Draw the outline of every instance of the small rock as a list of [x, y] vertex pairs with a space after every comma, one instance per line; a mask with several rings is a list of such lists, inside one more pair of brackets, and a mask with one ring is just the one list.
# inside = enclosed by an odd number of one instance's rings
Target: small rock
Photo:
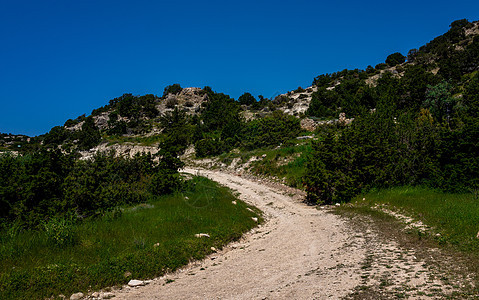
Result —
[[479, 239], [479, 231], [476, 236], [477, 239]]
[[156, 247], [160, 247], [158, 246], [161, 244], [157, 243], [152, 246]]
[[194, 235], [198, 238], [204, 237], [208, 237], [209, 239], [210, 235], [209, 234], [203, 233], [198, 233], [200, 234], [196, 234]]
[[238, 203], [236, 201], [232, 201], [232, 204], [235, 205]]
[[59, 297], [57, 298], [66, 299], [66, 296], [62, 294], [61, 294], [57, 296]]
[[105, 299], [110, 299], [115, 297], [116, 296], [115, 294], [110, 292], [107, 292], [101, 295], [103, 296], [100, 298]]
[[251, 219], [256, 222], [258, 222], [258, 218], [254, 217], [251, 218]]
[[143, 286], [145, 284], [144, 281], [138, 280], [131, 280], [128, 282], [128, 286], [132, 287]]
[[334, 204], [337, 206], [338, 206], [342, 205], [339, 203]]
[[254, 212], [251, 208], [247, 208], [247, 210], [254, 213]]
[[364, 201], [365, 201], [365, 198], [361, 199]]
[[91, 294], [91, 297], [95, 298], [99, 298], [100, 297], [100, 293], [96, 292], [95, 292]]
[[84, 297], [84, 294], [82, 292], [78, 292], [78, 293], [73, 294], [70, 296], [70, 300], [78, 300]]
[[215, 252], [218, 250], [214, 247], [209, 248], [214, 252]]

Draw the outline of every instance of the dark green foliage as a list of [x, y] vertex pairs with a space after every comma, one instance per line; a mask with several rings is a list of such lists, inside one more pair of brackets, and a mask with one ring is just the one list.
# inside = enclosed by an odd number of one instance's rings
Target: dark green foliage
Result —
[[207, 91], [208, 99], [206, 106], [204, 110], [201, 114], [201, 117], [204, 123], [205, 129], [207, 131], [221, 130], [225, 126], [230, 122], [235, 120], [239, 120], [240, 118], [239, 114], [240, 110], [239, 104], [227, 95], [220, 93], [216, 93], [210, 90], [211, 91]]
[[92, 116], [91, 116], [87, 118], [86, 117], [85, 121], [82, 126], [82, 130], [78, 132], [77, 131], [78, 145], [81, 150], [86, 150], [94, 147], [98, 145], [101, 139], [100, 133], [98, 129], [95, 124], [94, 120]]
[[248, 105], [246, 106], [253, 105], [255, 102], [256, 104], [256, 99], [251, 94], [246, 92], [238, 98], [238, 102], [242, 105]]
[[380, 63], [376, 65], [375, 68], [377, 70], [382, 70], [386, 69], [388, 65], [385, 63]]
[[[90, 291], [127, 283], [131, 278], [144, 279], [160, 276], [168, 271], [173, 271], [193, 260], [201, 259], [212, 252], [211, 247], [219, 249], [230, 242], [236, 240], [257, 224], [251, 217], [262, 218], [257, 213], [247, 210], [247, 205], [233, 196], [230, 191], [204, 178], [196, 177], [189, 181], [185, 189], [180, 193], [158, 197], [151, 197], [150, 202], [108, 212], [102, 217], [87, 222], [71, 223], [67, 220], [55, 218], [50, 220], [48, 227], [53, 229], [47, 233], [43, 231], [19, 231], [15, 225], [2, 230], [0, 236], [0, 299], [44, 299], [61, 294], [69, 296], [73, 293], [81, 291], [86, 294]], [[210, 238], [197, 239], [194, 235], [200, 232], [210, 233]], [[230, 203], [235, 200], [236, 206]], [[131, 275], [125, 276], [128, 271]]]
[[312, 94], [312, 101], [306, 113], [308, 115], [316, 117], [337, 117], [340, 112], [345, 112], [349, 116], [353, 116], [366, 109], [370, 109], [375, 108], [377, 100], [375, 90], [366, 85], [364, 80], [360, 78], [359, 73], [353, 73], [353, 76], [349, 75], [347, 77], [351, 79], [345, 79], [333, 89], [320, 88]]
[[301, 130], [300, 126], [300, 122], [298, 118], [292, 116], [286, 115], [279, 111], [275, 111], [272, 115], [261, 119], [252, 120], [246, 124], [244, 138], [242, 145], [247, 149], [254, 149], [278, 145], [288, 140], [297, 136]]
[[332, 117], [338, 115], [337, 108], [340, 103], [340, 95], [335, 91], [330, 91], [325, 88], [321, 88], [317, 90], [319, 91], [313, 93], [311, 102], [306, 114], [311, 116], [322, 117]]
[[452, 86], [444, 81], [434, 86], [429, 86], [426, 95], [426, 99], [424, 103], [424, 107], [430, 110], [435, 120], [439, 122], [446, 120], [449, 122], [449, 120], [453, 112], [453, 109], [457, 101], [451, 94]]
[[317, 76], [313, 81], [313, 85], [320, 87], [326, 87], [330, 85], [332, 81], [331, 75], [329, 74], [324, 74]]
[[467, 108], [468, 114], [471, 118], [479, 118], [479, 73], [476, 73], [476, 74], [467, 85], [464, 95], [464, 103]]
[[147, 197], [143, 190], [149, 177], [154, 173], [154, 165], [151, 156], [138, 156], [132, 159], [116, 158], [111, 154], [98, 154], [91, 160], [77, 162], [74, 168], [65, 179], [63, 185], [64, 194], [62, 198], [65, 210], [72, 211], [77, 215], [83, 217], [102, 213], [116, 206], [134, 203], [138, 203], [146, 201]]
[[438, 78], [431, 73], [427, 71], [423, 65], [416, 65], [412, 66], [408, 66], [405, 70], [404, 75], [401, 80], [401, 84], [403, 85], [404, 97], [401, 97], [398, 102], [398, 109], [408, 109], [414, 111], [418, 111], [423, 104], [427, 89], [429, 85], [434, 85], [438, 83]]
[[66, 127], [71, 127], [77, 124], [77, 122], [75, 120], [69, 119], [64, 123], [65, 128]]
[[203, 157], [209, 156], [218, 155], [226, 151], [223, 143], [221, 140], [212, 138], [206, 138], [204, 139], [198, 140], [195, 144], [196, 157], [200, 158]]
[[402, 53], [397, 52], [388, 56], [385, 63], [392, 67], [405, 62], [406, 57], [401, 54]]
[[179, 85], [181, 84], [176, 83], [176, 84], [169, 85], [164, 88], [163, 98], [164, 97], [165, 97], [169, 94], [179, 94], [182, 90], [183, 88]]
[[0, 155], [0, 223], [11, 221], [16, 221], [28, 227], [33, 227], [38, 225], [40, 221], [47, 219], [58, 213], [63, 211], [62, 198], [62, 183], [64, 179], [70, 172], [73, 166], [73, 157], [63, 155], [58, 151], [40, 151], [35, 153], [23, 156], [14, 156], [7, 154]]
[[479, 122], [475, 119], [468, 119], [462, 127], [454, 130], [443, 129], [441, 133], [441, 141], [439, 149], [440, 153], [439, 160], [441, 173], [434, 184], [444, 190], [454, 192], [477, 192], [479, 188]]
[[96, 215], [101, 215], [118, 206], [146, 201], [149, 196], [146, 190], [152, 186], [158, 187], [162, 185], [167, 188], [157, 188], [153, 191], [158, 195], [171, 192], [181, 186], [178, 171], [184, 164], [176, 157], [179, 153], [177, 147], [170, 146], [163, 144], [160, 153], [161, 157], [158, 164], [153, 162], [151, 155], [138, 155], [131, 159], [116, 157], [112, 154], [97, 154], [92, 160], [77, 160], [71, 155], [66, 156], [57, 151], [42, 151], [31, 154], [16, 157], [6, 154], [0, 155], [0, 223], [15, 222], [26, 228], [36, 228], [53, 218], [54, 222], [70, 217], [77, 218], [83, 218]]

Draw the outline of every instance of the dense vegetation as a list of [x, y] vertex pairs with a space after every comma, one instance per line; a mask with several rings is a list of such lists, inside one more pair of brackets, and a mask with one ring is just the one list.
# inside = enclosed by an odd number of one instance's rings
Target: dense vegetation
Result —
[[[318, 76], [314, 83], [320, 88], [314, 95], [308, 113], [313, 116], [322, 117], [332, 116], [340, 110], [356, 118], [350, 126], [339, 126], [320, 131], [320, 140], [314, 143], [305, 180], [308, 193], [308, 200], [314, 203], [331, 203], [350, 200], [354, 195], [374, 187], [389, 187], [403, 185], [424, 185], [454, 192], [470, 192], [479, 189], [479, 121], [478, 116], [479, 94], [479, 38], [467, 39], [463, 32], [473, 25], [466, 21], [452, 22], [449, 32], [411, 54], [416, 62], [425, 56], [430, 57], [425, 63], [413, 63], [398, 65], [403, 60], [397, 55], [388, 57], [390, 65], [396, 65], [395, 73], [387, 71], [381, 74], [373, 86], [361, 78], [364, 71], [343, 71], [337, 74]], [[333, 89], [327, 88], [336, 81], [340, 83]], [[429, 70], [439, 67], [436, 75]], [[402, 75], [398, 77], [397, 68], [402, 69]], [[455, 43], [460, 43], [459, 49]]]
[[[247, 205], [234, 197], [228, 189], [223, 188], [204, 178], [193, 178], [186, 183], [181, 193], [157, 197], [150, 194], [146, 203], [129, 207], [122, 207], [87, 222], [76, 222], [54, 218], [45, 224], [46, 231], [22, 230], [15, 226], [0, 234], [0, 299], [44, 299], [61, 294], [68, 295], [80, 291], [86, 292], [118, 284], [125, 284], [131, 279], [147, 279], [181, 267], [193, 259], [200, 259], [212, 252], [211, 247], [220, 249], [223, 245], [238, 238], [257, 223], [251, 217], [259, 217], [257, 213], [247, 210]], [[194, 236], [199, 233], [207, 233], [210, 237], [198, 238]]]

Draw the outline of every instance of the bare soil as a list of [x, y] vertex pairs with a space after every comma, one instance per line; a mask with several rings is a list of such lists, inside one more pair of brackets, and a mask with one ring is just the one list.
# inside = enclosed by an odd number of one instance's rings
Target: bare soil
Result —
[[114, 291], [117, 299], [341, 299], [394, 299], [398, 298], [423, 299], [441, 299], [447, 297], [455, 298], [461, 296], [459, 292], [468, 282], [467, 278], [450, 277], [438, 267], [417, 255], [415, 250], [377, 233], [366, 225], [359, 225], [355, 220], [333, 213], [337, 207], [317, 208], [303, 204], [304, 192], [280, 185], [268, 183], [222, 172], [188, 169], [186, 172], [205, 176], [238, 192], [241, 199], [263, 211], [265, 222], [247, 234], [238, 242], [229, 245], [202, 261], [194, 262], [179, 271], [155, 279], [145, 286], [132, 288], [125, 286]]

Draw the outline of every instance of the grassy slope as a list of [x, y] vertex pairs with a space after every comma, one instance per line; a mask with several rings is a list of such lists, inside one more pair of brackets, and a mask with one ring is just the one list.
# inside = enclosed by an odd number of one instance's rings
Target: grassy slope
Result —
[[252, 174], [263, 175], [280, 179], [284, 179], [284, 183], [295, 188], [303, 188], [303, 177], [307, 160], [307, 157], [311, 150], [311, 140], [295, 140], [290, 141], [286, 144], [278, 148], [270, 149], [260, 149], [249, 151], [244, 151], [239, 153], [231, 152], [219, 156], [219, 160], [227, 165], [231, 164], [232, 160], [236, 158], [240, 158], [240, 164], [244, 164], [250, 159], [255, 156], [261, 158], [251, 163], [249, 170]]
[[[174, 195], [161, 197], [143, 205], [125, 209], [119, 217], [109, 217], [84, 223], [73, 227], [76, 243], [63, 249], [51, 244], [44, 233], [28, 232], [17, 234], [11, 232], [2, 234], [0, 250], [0, 299], [43, 298], [62, 293], [67, 295], [75, 292], [93, 290], [117, 284], [124, 284], [130, 279], [150, 278], [186, 264], [192, 259], [199, 259], [210, 253], [212, 246], [220, 248], [230, 241], [237, 239], [256, 224], [251, 218], [258, 215], [246, 210], [247, 204], [237, 200], [237, 206], [231, 203], [235, 198], [229, 191], [204, 178], [194, 178], [188, 191]], [[210, 238], [198, 238], [193, 235], [199, 233], [209, 233]]]
[[385, 190], [374, 191], [358, 197], [352, 201], [352, 207], [360, 209], [370, 208], [378, 204], [387, 206], [423, 222], [424, 224], [433, 228], [433, 237], [440, 244], [448, 244], [459, 250], [467, 252], [477, 252], [479, 249], [479, 240], [476, 236], [479, 230], [479, 202], [476, 194], [457, 194], [445, 193], [422, 187], [398, 187]]

